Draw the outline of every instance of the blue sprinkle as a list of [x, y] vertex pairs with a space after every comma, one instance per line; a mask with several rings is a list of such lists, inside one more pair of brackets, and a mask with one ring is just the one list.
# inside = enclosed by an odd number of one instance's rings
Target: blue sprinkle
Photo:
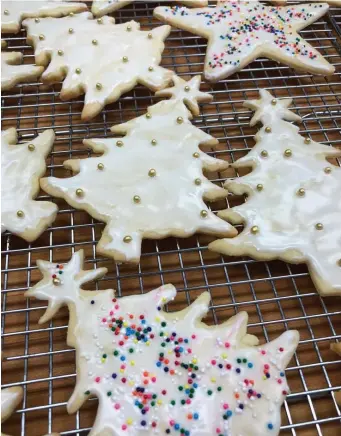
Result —
[[117, 375], [116, 373], [113, 373], [112, 376], [113, 379], [116, 379]]
[[248, 364], [249, 369], [250, 368], [254, 367], [253, 366], [253, 365], [250, 361]]
[[156, 364], [157, 367], [161, 367], [162, 364], [159, 360]]
[[194, 413], [193, 416], [193, 417], [196, 421], [199, 417], [199, 414], [198, 413]]
[[174, 426], [175, 430], [179, 430], [180, 429], [180, 425], [179, 424], [175, 424]]
[[120, 359], [121, 361], [125, 361], [126, 359], [126, 357], [125, 356], [121, 356]]
[[272, 423], [268, 423], [267, 428], [268, 426], [268, 429], [272, 430], [273, 428], [273, 424]]

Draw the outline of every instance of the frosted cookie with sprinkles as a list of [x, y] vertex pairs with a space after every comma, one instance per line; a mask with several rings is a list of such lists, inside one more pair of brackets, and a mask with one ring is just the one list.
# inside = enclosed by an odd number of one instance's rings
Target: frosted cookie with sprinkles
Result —
[[73, 255], [69, 263], [64, 265], [42, 261], [36, 262], [44, 277], [25, 295], [48, 301], [48, 308], [40, 322], [50, 321], [62, 305], [67, 305], [70, 312], [67, 340], [68, 344], [76, 349], [77, 383], [67, 406], [69, 413], [75, 413], [89, 397], [96, 396], [99, 400], [98, 413], [90, 435], [126, 436], [163, 435], [208, 436], [275, 436], [279, 434], [281, 406], [289, 391], [284, 371], [297, 347], [299, 336], [297, 331], [288, 331], [267, 344], [259, 345], [257, 337], [247, 334], [247, 315], [244, 311], [219, 326], [208, 326], [201, 321], [208, 311], [210, 298], [209, 293], [204, 293], [187, 308], [179, 312], [167, 313], [162, 310], [164, 305], [175, 298], [177, 290], [171, 285], [166, 285], [145, 294], [116, 298], [112, 289], [94, 292], [81, 290], [82, 284], [103, 276], [106, 272], [105, 268], [83, 271], [83, 252], [79, 251]]
[[31, 1], [23, 0], [14, 0], [10, 1], [1, 1], [1, 33], [18, 33], [21, 28], [21, 23], [24, 18], [35, 18], [39, 21], [39, 17], [59, 17], [87, 10], [87, 7], [85, 3], [79, 3], [72, 1], [68, 2], [58, 1], [53, 1], [35, 0]]
[[[99, 17], [113, 12], [124, 7], [125, 6], [137, 0], [94, 0], [92, 4], [92, 8], [91, 10], [94, 15]], [[197, 7], [202, 7], [208, 5], [208, 0], [177, 0], [177, 2], [184, 4], [188, 6]], [[159, 0], [159, 2], [170, 2], [167, 0]]]
[[298, 32], [316, 21], [328, 11], [328, 5], [323, 3], [314, 3], [282, 7], [268, 6], [256, 0], [250, 1], [218, 1], [216, 7], [212, 7], [193, 9], [178, 6], [172, 7], [157, 7], [154, 11], [154, 17], [180, 28], [208, 39], [208, 45], [204, 68], [206, 80], [218, 81], [227, 77], [242, 69], [260, 56], [264, 56], [298, 69], [314, 74], [330, 75], [334, 72], [335, 68], [325, 60], [319, 52], [298, 34]]

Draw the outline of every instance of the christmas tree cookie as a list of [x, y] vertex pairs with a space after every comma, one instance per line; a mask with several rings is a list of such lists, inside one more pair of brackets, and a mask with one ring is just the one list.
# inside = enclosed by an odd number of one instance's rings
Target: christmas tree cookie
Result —
[[82, 290], [81, 285], [105, 274], [106, 268], [87, 271], [82, 270], [84, 254], [80, 251], [74, 254], [70, 262], [64, 265], [41, 261], [36, 262], [44, 278], [25, 294], [48, 302], [48, 308], [40, 322], [49, 321], [62, 305], [67, 305], [70, 313], [67, 343], [76, 349], [77, 383], [67, 407], [70, 414], [76, 412], [91, 395], [99, 398], [99, 406], [97, 416], [90, 435], [137, 436], [160, 434], [202, 436], [217, 436], [238, 435], [269, 436], [278, 435], [280, 424], [280, 407], [289, 391], [284, 372], [298, 344], [299, 334], [295, 331], [287, 331], [270, 343], [259, 345], [257, 337], [247, 334], [247, 315], [244, 311], [219, 326], [208, 326], [201, 321], [209, 309], [210, 294], [204, 292], [192, 305], [180, 312], [166, 313], [161, 308], [176, 297], [176, 289], [171, 285], [166, 285], [148, 293], [116, 299], [111, 289], [95, 292]]
[[47, 1], [39, 0], [29, 1], [25, 0], [19, 1], [14, 0], [10, 1], [1, 1], [1, 33], [18, 33], [21, 28], [21, 23], [24, 18], [36, 18], [49, 16], [54, 17], [59, 17], [78, 12], [86, 11], [87, 7], [85, 3], [79, 3], [72, 1], [68, 2], [58, 1]]
[[22, 65], [23, 55], [19, 52], [1, 52], [1, 90], [6, 91], [14, 87], [16, 84], [33, 80], [40, 76], [44, 69], [44, 68], [40, 66], [28, 65], [29, 64]]
[[73, 178], [61, 178], [49, 177], [41, 180], [41, 187], [53, 196], [64, 198], [70, 205], [78, 209], [86, 210], [91, 216], [106, 223], [106, 227], [97, 246], [98, 253], [109, 256], [120, 262], [139, 262], [142, 238], [157, 239], [169, 236], [186, 237], [198, 232], [216, 235], [234, 236], [238, 233], [232, 226], [220, 219], [208, 209], [203, 200], [213, 201], [227, 196], [227, 191], [213, 184], [203, 176], [202, 171], [218, 171], [227, 168], [228, 162], [208, 156], [199, 149], [199, 145], [215, 146], [219, 141], [193, 126], [190, 121], [192, 116], [185, 104], [196, 114], [198, 110], [197, 101], [210, 101], [212, 96], [199, 91], [200, 75], [187, 82], [179, 78], [174, 78], [175, 86], [157, 94], [173, 96], [170, 100], [160, 102], [148, 108], [148, 113], [111, 129], [114, 133], [127, 135], [122, 138], [110, 138], [85, 140], [84, 144], [102, 155], [81, 160], [67, 160], [63, 165], [77, 174]]
[[[134, 2], [136, 0], [94, 0], [92, 4], [92, 13], [96, 16], [102, 16], [113, 12], [129, 4]], [[207, 6], [209, 0], [182, 0], [181, 3], [189, 6], [196, 7], [200, 7]], [[164, 1], [168, 1], [166, 0], [160, 0], [157, 2]]]
[[207, 80], [216, 81], [223, 79], [242, 69], [258, 57], [265, 56], [295, 68], [315, 74], [332, 74], [335, 69], [324, 59], [320, 53], [297, 33], [323, 16], [328, 10], [328, 4], [316, 3], [283, 7], [268, 6], [258, 1], [230, 0], [232, 1], [218, 1], [216, 7], [210, 7], [195, 9], [189, 9], [185, 7], [157, 7], [154, 11], [154, 15], [159, 19], [180, 28], [208, 39], [208, 46], [205, 64], [205, 76]]
[[148, 31], [140, 31], [140, 24], [134, 21], [116, 25], [114, 19], [106, 16], [95, 20], [91, 13], [84, 12], [76, 15], [62, 18], [45, 18], [38, 21], [31, 19], [25, 20], [23, 24], [27, 28], [28, 40], [35, 47], [35, 56], [37, 65], [48, 66], [42, 77], [44, 83], [51, 84], [63, 81], [60, 98], [66, 101], [85, 93], [85, 104], [82, 114], [82, 120], [89, 120], [98, 114], [106, 104], [114, 102], [124, 93], [132, 89], [139, 83], [144, 85], [155, 91], [164, 88], [170, 81], [174, 73], [159, 66], [164, 48], [164, 41], [170, 32], [170, 26], [160, 26]]
[[299, 128], [284, 120], [297, 121], [301, 119], [289, 110], [292, 99], [275, 100], [267, 90], [260, 90], [260, 100], [245, 102], [245, 106], [254, 110], [255, 114], [251, 121], [251, 125], [261, 122], [264, 126], [256, 135], [256, 145], [249, 154], [232, 164], [236, 168], [250, 167], [253, 171], [249, 174], [233, 180], [228, 180], [225, 186], [231, 192], [237, 195], [247, 194], [248, 198], [245, 204], [220, 212], [219, 216], [235, 224], [244, 222], [244, 229], [236, 238], [215, 241], [208, 246], [211, 250], [230, 255], [248, 255], [260, 260], [281, 259], [290, 263], [307, 263], [312, 278], [320, 295], [341, 295], [341, 168], [330, 163], [326, 159], [341, 157], [341, 150], [317, 143], [307, 137], [299, 136]]
[[27, 143], [17, 144], [17, 133], [14, 127], [2, 132], [1, 165], [1, 232], [8, 230], [30, 242], [38, 238], [45, 229], [54, 221], [58, 209], [54, 203], [46, 201], [34, 201], [40, 190], [39, 183], [40, 177], [45, 173], [46, 167], [45, 159], [52, 148], [55, 136], [53, 130], [46, 130], [33, 140]]

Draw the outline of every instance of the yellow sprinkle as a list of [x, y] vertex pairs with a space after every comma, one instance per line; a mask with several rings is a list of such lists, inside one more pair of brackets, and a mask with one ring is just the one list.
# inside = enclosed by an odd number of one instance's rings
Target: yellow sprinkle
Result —
[[187, 383], [184, 387], [186, 388], [184, 389], [188, 389], [189, 387], [189, 385]]
[[160, 405], [162, 404], [162, 400], [157, 400], [157, 404]]
[[129, 382], [129, 386], [134, 386], [135, 382], [134, 384], [134, 381], [130, 380]]
[[144, 343], [148, 346], [150, 345], [150, 341], [146, 341], [148, 342]]
[[263, 376], [263, 380], [266, 380], [268, 378], [265, 376]]
[[216, 378], [212, 377], [211, 380], [212, 383], [215, 383], [216, 382]]
[[133, 423], [133, 419], [132, 418], [128, 418], [126, 422], [129, 426], [130, 425]]
[[126, 323], [125, 321], [123, 324], [124, 327], [127, 327], [128, 325], [127, 321]]
[[155, 320], [156, 322], [160, 322], [160, 318], [158, 317], [156, 317]]
[[195, 358], [193, 358], [192, 361], [193, 364], [196, 364], [197, 363], [197, 359]]
[[226, 353], [222, 353], [222, 358], [225, 359], [227, 358], [227, 354]]
[[174, 351], [170, 350], [169, 349], [168, 354], [172, 354], [173, 352]]
[[130, 364], [131, 366], [135, 366], [135, 361], [131, 361]]
[[124, 369], [120, 369], [120, 372], [123, 373], [124, 373]]
[[167, 301], [166, 297], [162, 297], [162, 301], [164, 302], [168, 302]]
[[139, 342], [137, 341], [139, 340], [135, 339], [133, 341], [135, 344]]
[[103, 363], [105, 363], [106, 359], [102, 358], [101, 361]]

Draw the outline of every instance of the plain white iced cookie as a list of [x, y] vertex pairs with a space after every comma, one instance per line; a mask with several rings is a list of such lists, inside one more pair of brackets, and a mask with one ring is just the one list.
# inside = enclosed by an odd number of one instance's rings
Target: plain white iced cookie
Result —
[[62, 305], [67, 305], [70, 313], [67, 341], [68, 345], [76, 348], [77, 379], [75, 389], [67, 405], [69, 413], [75, 413], [91, 395], [99, 398], [98, 413], [90, 435], [133, 436], [176, 434], [196, 436], [275, 436], [279, 434], [281, 406], [289, 390], [284, 372], [298, 344], [299, 336], [297, 331], [287, 331], [270, 343], [258, 346], [258, 338], [247, 333], [247, 312], [242, 312], [220, 325], [208, 326], [201, 321], [209, 309], [210, 296], [208, 292], [204, 293], [185, 309], [179, 312], [167, 313], [161, 308], [176, 297], [176, 289], [171, 285], [166, 285], [145, 294], [129, 296], [117, 299], [111, 289], [96, 292], [82, 290], [82, 284], [105, 275], [106, 268], [83, 271], [83, 252], [79, 251], [73, 255], [69, 263], [64, 265], [37, 260], [38, 266], [44, 278], [25, 294], [48, 302], [48, 308], [40, 322], [45, 322], [51, 319]]
[[211, 250], [230, 255], [248, 255], [260, 260], [281, 259], [290, 263], [307, 263], [312, 278], [320, 295], [341, 295], [341, 168], [330, 163], [326, 160], [341, 156], [341, 150], [315, 142], [311, 139], [300, 136], [298, 127], [286, 121], [300, 121], [299, 117], [289, 110], [292, 99], [276, 100], [267, 90], [260, 90], [260, 100], [247, 101], [244, 105], [256, 111], [250, 125], [260, 122], [264, 125], [255, 137], [256, 145], [246, 156], [236, 161], [233, 165], [236, 169], [246, 167], [253, 168], [249, 175], [226, 181], [225, 187], [234, 194], [239, 195], [247, 194], [248, 198], [244, 204], [221, 212], [217, 215], [233, 223], [244, 223], [244, 229], [236, 238], [216, 241], [208, 245]]
[[231, 0], [218, 2], [216, 7], [210, 7], [195, 9], [190, 9], [183, 7], [157, 7], [154, 11], [154, 15], [159, 19], [180, 28], [208, 39], [208, 45], [204, 68], [206, 80], [218, 81], [229, 76], [242, 69], [258, 57], [265, 56], [298, 69], [315, 74], [332, 74], [336, 69], [327, 62], [319, 52], [297, 33], [309, 25], [313, 23], [328, 11], [328, 5], [323, 3], [315, 3], [282, 7], [268, 6], [258, 1]]
[[114, 19], [106, 16], [95, 20], [91, 13], [86, 12], [63, 18], [44, 18], [37, 22], [33, 19], [24, 20], [23, 25], [27, 28], [28, 40], [35, 47], [35, 56], [37, 65], [48, 66], [42, 77], [43, 82], [50, 84], [63, 81], [60, 99], [69, 100], [85, 93], [85, 104], [82, 114], [82, 120], [89, 120], [98, 114], [106, 104], [114, 102], [124, 93], [130, 90], [140, 83], [155, 91], [162, 89], [170, 82], [173, 72], [159, 66], [164, 48], [164, 41], [170, 32], [170, 26], [160, 26], [148, 31], [141, 31], [139, 23], [132, 21], [116, 25]]
[[148, 108], [148, 113], [111, 129], [115, 134], [126, 134], [121, 138], [85, 139], [84, 145], [103, 155], [80, 160], [75, 159], [64, 162], [65, 167], [72, 170], [76, 175], [71, 178], [62, 178], [49, 177], [41, 180], [41, 187], [51, 195], [63, 198], [73, 207], [87, 211], [93, 217], [107, 223], [97, 247], [97, 252], [112, 257], [117, 261], [139, 263], [142, 239], [157, 239], [169, 236], [187, 237], [197, 232], [215, 235], [235, 236], [237, 232], [232, 226], [220, 219], [208, 209], [203, 200], [213, 201], [227, 196], [227, 191], [209, 181], [203, 174], [203, 170], [212, 171], [223, 170], [228, 166], [228, 162], [211, 157], [200, 150], [199, 145], [215, 146], [219, 141], [191, 124], [190, 120], [192, 116], [185, 104], [195, 113], [198, 113], [197, 101], [210, 101], [213, 96], [199, 91], [200, 75], [187, 82], [179, 78], [174, 78], [175, 86], [156, 94], [160, 96], [171, 95], [171, 100], [162, 101]]
[[53, 17], [59, 17], [67, 15], [71, 13], [75, 13], [88, 10], [85, 3], [55, 1], [33, 0], [35, 1], [19, 0], [14, 0], [10, 1], [1, 1], [1, 33], [18, 33], [21, 28], [21, 23], [24, 18], [34, 18], [50, 16]]
[[44, 175], [46, 168], [45, 159], [52, 148], [55, 136], [53, 130], [47, 130], [31, 141], [23, 144], [17, 144], [17, 134], [16, 129], [11, 128], [2, 132], [1, 163], [1, 232], [8, 230], [29, 242], [31, 242], [38, 238], [45, 229], [54, 221], [57, 211], [57, 207], [54, 203], [46, 201], [34, 201], [40, 190], [39, 181], [40, 177]]
[[22, 65], [23, 55], [19, 52], [1, 52], [1, 90], [4, 91], [10, 90], [12, 88], [17, 84], [37, 79], [43, 71], [45, 69], [41, 66], [27, 65], [29, 64]]
[[[113, 12], [135, 1], [136, 0], [94, 0], [92, 4], [92, 10], [91, 8], [92, 13], [96, 16], [102, 16]], [[200, 7], [207, 6], [209, 0], [180, 0], [179, 3], [194, 7]], [[168, 0], [159, 0], [158, 3], [162, 2], [162, 1], [170, 3]]]

